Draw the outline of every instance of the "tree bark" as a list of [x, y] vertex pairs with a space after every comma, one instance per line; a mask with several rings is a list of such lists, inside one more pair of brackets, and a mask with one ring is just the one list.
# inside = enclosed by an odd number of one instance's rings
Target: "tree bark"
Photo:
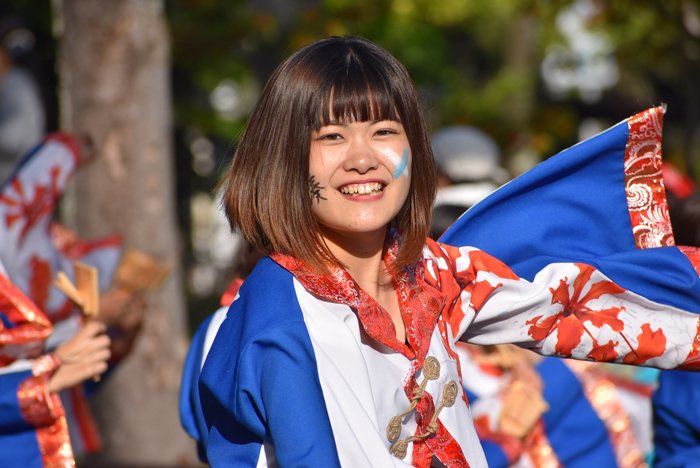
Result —
[[181, 428], [178, 415], [178, 395], [182, 365], [187, 348], [175, 210], [174, 174], [171, 135], [171, 108], [168, 35], [164, 19], [163, 0], [63, 0], [56, 3], [55, 27], [60, 37], [60, 61], [62, 128], [72, 132], [90, 135], [97, 150], [97, 158], [78, 171], [72, 194], [75, 227], [81, 236], [88, 239], [119, 232], [123, 237], [125, 247], [133, 247], [174, 266], [173, 273], [159, 291], [149, 294], [144, 326], [131, 353], [102, 384], [92, 401], [105, 449], [94, 458], [88, 459], [90, 465], [159, 466], [196, 463], [194, 443]]

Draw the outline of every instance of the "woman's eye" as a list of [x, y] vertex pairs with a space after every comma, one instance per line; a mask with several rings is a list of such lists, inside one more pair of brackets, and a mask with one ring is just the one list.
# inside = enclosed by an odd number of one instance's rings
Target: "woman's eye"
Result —
[[333, 141], [338, 140], [342, 138], [339, 134], [327, 134], [320, 137], [319, 136], [319, 140], [329, 140]]
[[380, 136], [384, 136], [394, 134], [398, 133], [397, 132], [393, 130], [389, 129], [383, 129], [376, 132], [376, 135]]

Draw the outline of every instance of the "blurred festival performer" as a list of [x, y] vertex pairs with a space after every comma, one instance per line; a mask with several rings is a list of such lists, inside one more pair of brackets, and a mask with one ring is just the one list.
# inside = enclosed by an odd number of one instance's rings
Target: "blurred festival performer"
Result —
[[12, 173], [19, 160], [41, 141], [45, 130], [45, 112], [38, 84], [30, 72], [21, 65], [21, 61], [31, 52], [34, 46], [35, 38], [23, 19], [15, 13], [3, 8], [0, 12], [0, 183], [4, 182]]
[[[700, 399], [700, 374], [676, 371], [672, 372], [663, 371], [659, 378], [659, 386], [652, 399], [653, 403], [654, 439], [656, 457], [653, 467], [658, 468], [696, 468], [700, 459], [700, 407], [697, 403]], [[700, 193], [692, 179], [670, 164], [665, 162], [663, 169], [664, 182], [669, 196], [669, 209], [675, 237], [679, 244], [682, 240], [688, 245], [700, 248]]]
[[[362, 38], [329, 38], [301, 47], [275, 70], [251, 116], [228, 172], [225, 204], [231, 225], [257, 247], [268, 252], [245, 281], [219, 329], [202, 368], [199, 391], [208, 430], [207, 456], [211, 466], [264, 466], [273, 458], [279, 466], [375, 466], [380, 467], [487, 466], [462, 386], [455, 345], [458, 340], [484, 345], [511, 343], [546, 355], [670, 368], [698, 369], [696, 344], [700, 307], [700, 278], [693, 267], [694, 254], [674, 247], [662, 218], [655, 216], [664, 194], [653, 171], [660, 151], [661, 108], [650, 109], [551, 159], [492, 194], [493, 203], [479, 202], [448, 231], [445, 244], [427, 240], [437, 177], [418, 98], [406, 69], [382, 48]], [[473, 220], [486, 205], [493, 219], [516, 206], [517, 210], [494, 223]], [[482, 235], [494, 249], [473, 247]], [[625, 197], [625, 176], [633, 180]], [[535, 270], [520, 269], [523, 258]], [[522, 257], [508, 257], [509, 248]], [[524, 203], [510, 203], [521, 195]]]
[[[89, 157], [89, 151], [81, 151], [81, 147], [88, 148], [87, 144], [68, 134], [57, 132], [47, 136], [42, 143], [22, 160], [9, 180], [0, 186], [0, 256], [12, 281], [36, 303], [54, 325], [53, 332], [47, 342], [47, 349], [54, 349], [77, 333], [84, 321], [78, 307], [65, 295], [51, 284], [61, 270], [73, 281], [73, 262], [77, 260], [98, 268], [101, 311], [100, 317], [109, 327], [109, 332], [113, 339], [113, 363], [128, 351], [140, 323], [138, 319], [124, 333], [119, 326], [123, 311], [133, 309], [140, 299], [129, 292], [109, 287], [121, 254], [121, 237], [117, 235], [92, 241], [85, 241], [53, 219], [58, 202], [77, 166]], [[77, 453], [98, 451], [101, 447], [101, 441], [90, 411], [83, 386], [77, 386], [68, 390], [64, 398], [69, 411], [69, 426]]]
[[99, 322], [91, 321], [86, 324], [70, 339], [48, 354], [42, 354], [46, 341], [52, 330], [51, 323], [38, 307], [7, 279], [6, 273], [0, 263], [0, 465], [4, 468], [69, 468], [75, 465], [64, 408], [58, 392], [76, 386], [85, 380], [103, 373], [107, 368], [107, 361], [110, 356], [108, 336], [104, 334], [105, 326]]
[[540, 468], [551, 467], [583, 468], [593, 466], [628, 468], [646, 468], [652, 454], [650, 400], [653, 386], [639, 383], [610, 371], [600, 364], [587, 362], [546, 358], [510, 345], [500, 345], [487, 347], [459, 344], [458, 349], [465, 390], [469, 400], [475, 424], [490, 468], [520, 467], [524, 466]]
[[[652, 453], [650, 397], [653, 387], [613, 373], [600, 365], [540, 356], [512, 345], [501, 345], [484, 347], [457, 343], [464, 388], [467, 393], [476, 427], [490, 468], [529, 466], [535, 468], [600, 466], [626, 468], [643, 467]], [[436, 164], [442, 180], [436, 199], [431, 236], [436, 239], [469, 208], [498, 188], [505, 180], [505, 171], [500, 168], [500, 152], [492, 138], [480, 130], [466, 126], [452, 126], [437, 131], [431, 137]]]
[[501, 156], [497, 143], [490, 135], [475, 127], [463, 125], [454, 125], [437, 130], [430, 137], [438, 173], [438, 189], [435, 201], [430, 237], [436, 239], [445, 232], [450, 225], [469, 208], [488, 195], [509, 179], [507, 171], [500, 166]]

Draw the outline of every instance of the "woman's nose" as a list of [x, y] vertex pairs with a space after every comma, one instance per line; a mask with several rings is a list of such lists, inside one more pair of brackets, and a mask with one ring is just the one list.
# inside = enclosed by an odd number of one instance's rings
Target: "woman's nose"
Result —
[[361, 174], [364, 174], [373, 169], [377, 169], [379, 161], [374, 147], [362, 138], [352, 139], [347, 152], [343, 167], [347, 171], [356, 171]]

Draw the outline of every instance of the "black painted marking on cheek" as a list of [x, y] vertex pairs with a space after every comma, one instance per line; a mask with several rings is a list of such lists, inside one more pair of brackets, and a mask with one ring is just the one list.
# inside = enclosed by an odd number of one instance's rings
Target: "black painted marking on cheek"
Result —
[[320, 203], [320, 199], [327, 200], [326, 198], [321, 195], [320, 190], [325, 188], [324, 186], [320, 186], [319, 182], [315, 181], [315, 176], [311, 175], [309, 179], [309, 188], [312, 199], [316, 199], [317, 203]]

